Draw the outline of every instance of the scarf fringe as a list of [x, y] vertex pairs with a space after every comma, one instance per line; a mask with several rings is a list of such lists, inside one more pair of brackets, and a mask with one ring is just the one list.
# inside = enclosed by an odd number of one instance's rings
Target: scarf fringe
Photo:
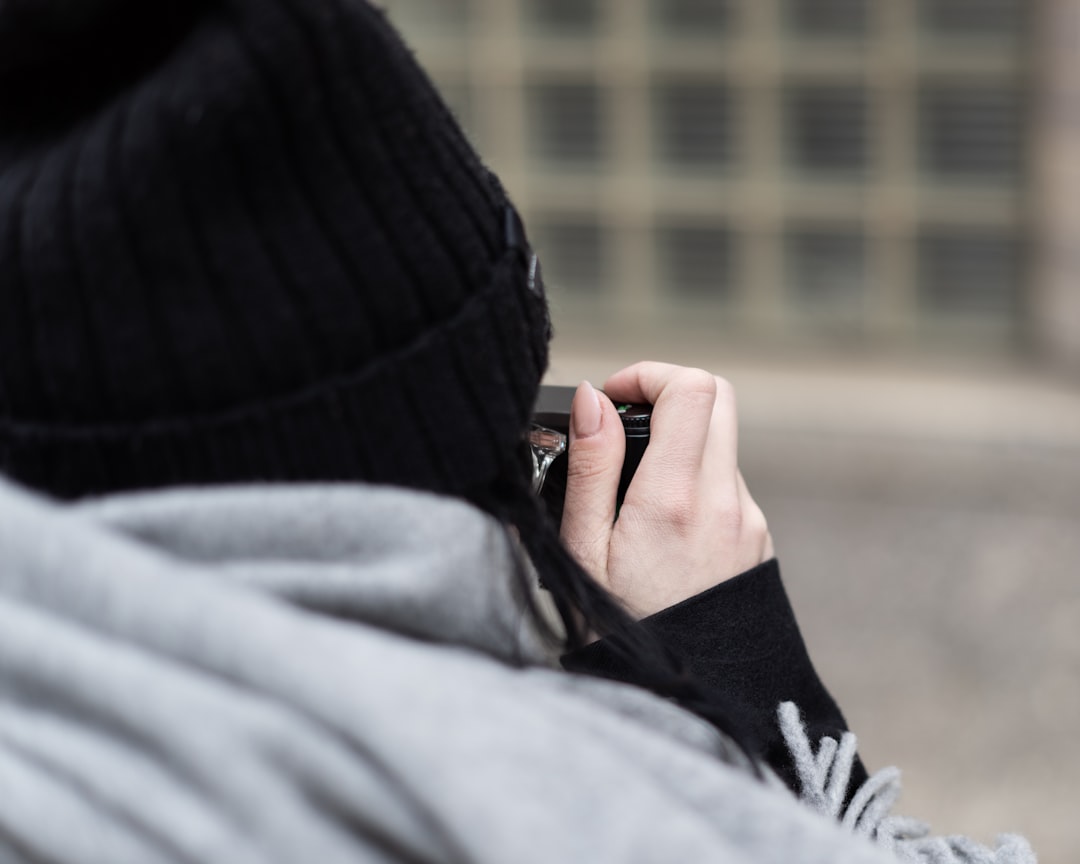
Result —
[[885, 768], [875, 773], [845, 802], [856, 753], [856, 735], [846, 731], [838, 741], [828, 736], [822, 738], [815, 752], [796, 704], [784, 701], [778, 708], [779, 726], [794, 762], [800, 785], [800, 799], [818, 813], [836, 820], [847, 830], [858, 836], [863, 836], [892, 852], [900, 861], [924, 864], [1037, 864], [1036, 856], [1027, 841], [1017, 835], [1005, 834], [999, 836], [993, 850], [962, 836], [931, 837], [929, 826], [917, 820], [889, 815], [901, 792], [900, 771], [894, 767]]

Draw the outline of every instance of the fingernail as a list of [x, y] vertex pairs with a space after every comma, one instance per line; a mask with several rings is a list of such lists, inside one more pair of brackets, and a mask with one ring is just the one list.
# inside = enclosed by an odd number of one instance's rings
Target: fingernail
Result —
[[596, 434], [600, 431], [602, 416], [601, 407], [598, 394], [588, 381], [583, 381], [579, 387], [572, 402], [571, 419], [571, 430], [576, 438], [588, 437]]

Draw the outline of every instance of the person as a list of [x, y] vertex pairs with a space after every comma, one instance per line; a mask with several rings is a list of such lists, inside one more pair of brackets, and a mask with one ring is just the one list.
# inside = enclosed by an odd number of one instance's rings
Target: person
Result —
[[[989, 850], [887, 814], [899, 787], [891, 770], [867, 777], [838, 708], [814, 672], [783, 591], [768, 526], [739, 473], [732, 388], [705, 371], [641, 362], [575, 394], [562, 538], [533, 493], [524, 442], [552, 336], [543, 289], [521, 220], [383, 14], [362, 0], [8, 1], [0, 4], [0, 465], [0, 781], [0, 862], [310, 861], [884, 861], [1031, 862], [1030, 848], [1011, 835]], [[652, 440], [616, 519], [622, 431], [609, 397], [653, 405]]]

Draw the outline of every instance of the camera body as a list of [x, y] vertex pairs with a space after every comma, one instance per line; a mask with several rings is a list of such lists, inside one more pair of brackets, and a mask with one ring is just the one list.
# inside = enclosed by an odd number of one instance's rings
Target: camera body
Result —
[[[615, 403], [626, 435], [626, 450], [620, 478], [616, 503], [616, 513], [621, 505], [629, 484], [649, 442], [652, 406], [645, 404]], [[533, 423], [569, 435], [570, 406], [577, 388], [558, 385], [542, 385], [534, 410]], [[549, 513], [557, 524], [561, 524], [566, 487], [568, 459], [559, 457], [551, 466], [540, 494]]]

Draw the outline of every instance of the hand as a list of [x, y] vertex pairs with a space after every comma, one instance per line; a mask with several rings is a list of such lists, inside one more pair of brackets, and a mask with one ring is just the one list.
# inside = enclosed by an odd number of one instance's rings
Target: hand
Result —
[[567, 487], [561, 532], [563, 541], [587, 571], [638, 617], [645, 617], [695, 595], [773, 557], [773, 545], [763, 513], [751, 497], [737, 466], [737, 427], [734, 394], [731, 384], [702, 370], [645, 361], [618, 372], [603, 385], [611, 399], [653, 404], [650, 440], [616, 520], [615, 501], [625, 446], [623, 427], [612, 402], [585, 382], [578, 389], [572, 402]]

